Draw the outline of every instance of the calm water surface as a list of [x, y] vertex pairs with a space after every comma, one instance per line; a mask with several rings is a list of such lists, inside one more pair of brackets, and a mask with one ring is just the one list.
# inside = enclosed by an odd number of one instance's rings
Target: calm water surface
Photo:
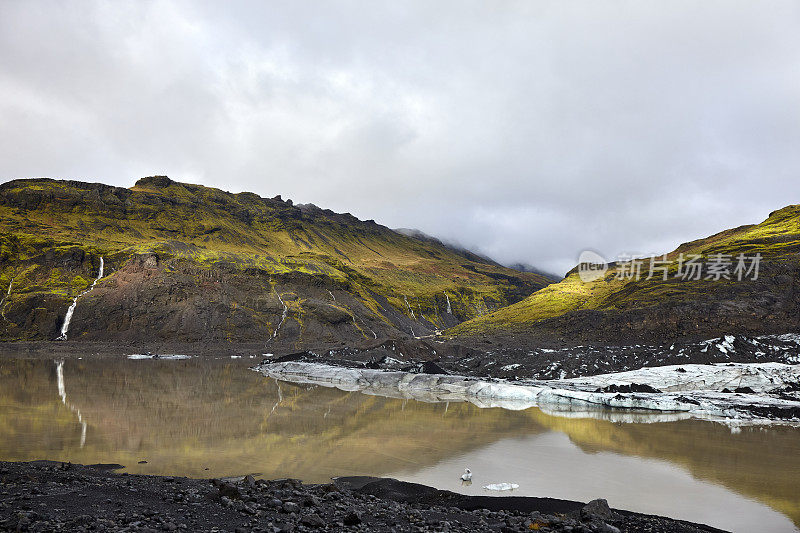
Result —
[[[622, 423], [585, 416], [553, 416], [535, 408], [519, 411], [480, 409], [468, 403], [433, 404], [378, 397], [326, 388], [275, 382], [247, 369], [254, 360], [131, 361], [124, 359], [71, 359], [62, 362], [38, 359], [0, 359], [0, 460], [48, 459], [84, 463], [121, 463], [132, 473], [181, 475], [207, 477], [254, 473], [267, 478], [296, 477], [311, 482], [324, 482], [337, 475], [390, 476], [469, 494], [485, 494], [483, 484], [513, 481], [521, 486], [513, 494], [583, 500], [604, 497], [615, 507], [685, 519], [735, 531], [796, 532], [800, 523], [800, 428], [744, 428], [734, 433], [724, 425], [694, 420], [663, 421], [663, 417], [644, 417], [642, 423]], [[466, 466], [474, 472], [473, 485], [463, 486], [458, 478]]]

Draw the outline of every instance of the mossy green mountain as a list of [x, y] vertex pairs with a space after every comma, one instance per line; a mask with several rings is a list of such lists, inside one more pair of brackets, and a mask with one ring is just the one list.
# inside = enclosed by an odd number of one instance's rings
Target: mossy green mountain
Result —
[[16, 180], [0, 185], [0, 340], [51, 340], [57, 337], [69, 304], [92, 284], [103, 257], [106, 271], [92, 291], [80, 297], [68, 335], [68, 340], [107, 341], [134, 341], [150, 339], [195, 342], [261, 342], [287, 348], [393, 337], [425, 335], [516, 302], [550, 282], [543, 276], [509, 269], [475, 255], [450, 248], [434, 240], [413, 238], [350, 215], [250, 193], [234, 194], [203, 186], [178, 183], [161, 175], [138, 180], [132, 188], [50, 179]]
[[[706, 238], [683, 244], [665, 257], [645, 258], [640, 262], [641, 276], [636, 276], [632, 262], [610, 264], [605, 274], [593, 281], [583, 282], [576, 266], [563, 280], [543, 288], [521, 301], [483, 316], [466, 321], [448, 330], [447, 334], [462, 340], [503, 337], [512, 344], [535, 342], [576, 344], [582, 342], [634, 342], [638, 340], [668, 342], [672, 339], [706, 338], [729, 333], [761, 334], [800, 331], [800, 205], [792, 205], [773, 212], [763, 223], [730, 229]], [[699, 280], [686, 264], [693, 256], [699, 256], [694, 261], [704, 267]], [[714, 262], [722, 265], [727, 277], [718, 278], [707, 266]], [[757, 253], [761, 256], [757, 268], [748, 273]], [[741, 253], [744, 259], [741, 280], [737, 269]]]

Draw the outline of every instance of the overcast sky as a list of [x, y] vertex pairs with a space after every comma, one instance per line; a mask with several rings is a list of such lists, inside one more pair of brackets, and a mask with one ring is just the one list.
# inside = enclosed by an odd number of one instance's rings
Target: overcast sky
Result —
[[490, 255], [501, 262], [523, 261], [562, 274], [573, 266], [581, 249], [592, 248], [611, 258], [620, 253], [664, 252], [680, 243], [734, 226], [763, 220], [771, 210], [800, 201], [800, 2], [764, 1], [511, 1], [207, 2], [45, 2], [1, 0], [0, 11], [0, 179], [46, 176], [131, 186], [139, 176], [167, 173], [172, 179], [312, 203], [395, 227], [413, 227]]

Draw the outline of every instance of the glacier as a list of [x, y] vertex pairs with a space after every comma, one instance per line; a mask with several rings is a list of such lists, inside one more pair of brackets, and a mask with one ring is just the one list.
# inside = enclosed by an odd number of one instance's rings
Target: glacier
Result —
[[[619, 421], [637, 421], [657, 413], [660, 421], [675, 420], [689, 417], [746, 422], [800, 424], [800, 402], [770, 394], [770, 390], [800, 382], [800, 366], [777, 363], [737, 363], [676, 365], [661, 367], [647, 367], [631, 371], [567, 379], [510, 382], [500, 379], [476, 378], [445, 374], [425, 374], [332, 366], [318, 363], [296, 361], [272, 363], [266, 361], [252, 369], [269, 377], [288, 382], [319, 385], [367, 394], [429, 402], [468, 401], [482, 408], [498, 407], [513, 410], [540, 407], [543, 411], [561, 416], [576, 414]], [[648, 385], [658, 392], [602, 392], [606, 386]], [[726, 389], [747, 387], [754, 392], [721, 392]]]

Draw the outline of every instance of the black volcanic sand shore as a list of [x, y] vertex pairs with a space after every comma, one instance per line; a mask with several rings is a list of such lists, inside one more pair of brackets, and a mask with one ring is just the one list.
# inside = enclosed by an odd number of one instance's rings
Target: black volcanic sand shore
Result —
[[329, 484], [309, 485], [291, 479], [266, 481], [247, 476], [239, 479], [205, 480], [172, 477], [119, 474], [110, 471], [120, 465], [84, 466], [45, 461], [26, 463], [0, 462], [0, 531], [229, 531], [233, 532], [328, 531], [479, 531], [624, 532], [719, 532], [711, 527], [665, 518], [609, 509], [604, 500], [596, 500], [588, 504], [547, 498], [466, 496], [391, 479], [360, 477], [340, 478]]

